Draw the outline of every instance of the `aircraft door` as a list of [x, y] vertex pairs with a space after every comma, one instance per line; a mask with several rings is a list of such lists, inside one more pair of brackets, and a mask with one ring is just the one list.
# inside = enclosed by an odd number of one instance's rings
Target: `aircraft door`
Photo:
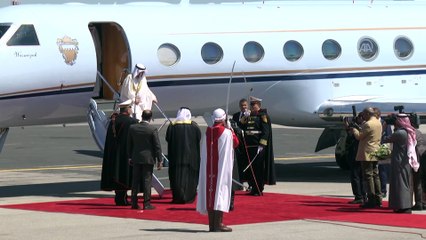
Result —
[[[109, 84], [104, 83], [102, 79], [98, 76], [95, 90], [97, 90], [99, 94], [99, 98], [110, 100], [114, 99], [114, 91], [119, 92], [121, 83], [122, 81], [130, 71], [131, 67], [130, 49], [127, 38], [123, 29], [120, 25], [114, 22], [93, 22], [89, 24], [89, 29], [92, 35], [96, 50], [97, 60], [97, 69], [108, 83]], [[109, 88], [115, 89], [113, 91]]]

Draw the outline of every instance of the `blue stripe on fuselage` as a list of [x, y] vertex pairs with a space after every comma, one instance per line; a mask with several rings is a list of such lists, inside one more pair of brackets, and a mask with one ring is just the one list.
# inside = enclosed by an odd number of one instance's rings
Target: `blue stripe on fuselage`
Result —
[[[334, 79], [372, 77], [401, 76], [426, 74], [426, 69], [421, 69], [417, 70], [384, 71], [368, 72], [335, 73], [313, 74], [283, 75], [261, 76], [233, 76], [232, 83], [257, 82], [271, 82], [284, 81], [307, 80]], [[230, 77], [226, 77], [218, 78], [210, 77], [200, 79], [200, 78], [184, 80], [183, 79], [169, 80], [164, 80], [148, 81], [148, 86], [153, 87], [181, 86], [192, 85], [219, 84], [228, 84], [230, 80]], [[0, 100], [26, 98], [54, 95], [65, 94], [89, 92], [93, 91], [93, 87], [86, 87], [82, 88], [77, 88], [73, 89], [49, 91], [41, 92], [18, 94], [10, 96], [6, 96], [0, 97]]]
[[85, 87], [83, 88], [69, 89], [63, 90], [59, 90], [43, 92], [28, 93], [22, 94], [16, 94], [18, 95], [0, 97], [0, 100], [15, 99], [29, 98], [36, 97], [45, 96], [49, 96], [65, 94], [80, 93], [89, 92], [93, 92], [93, 87]]
[[[412, 70], [390, 71], [366, 72], [336, 73], [312, 74], [286, 75], [262, 76], [233, 76], [232, 83], [255, 82], [267, 82], [303, 80], [314, 80], [327, 79], [348, 78], [377, 77], [411, 75], [426, 74], [426, 69], [421, 69], [417, 70]], [[184, 80], [180, 79], [176, 80], [154, 81], [148, 81], [150, 87], [180, 86], [187, 85], [194, 85], [217, 84], [227, 84], [230, 80], [230, 76], [225, 78], [212, 78], [196, 79]]]

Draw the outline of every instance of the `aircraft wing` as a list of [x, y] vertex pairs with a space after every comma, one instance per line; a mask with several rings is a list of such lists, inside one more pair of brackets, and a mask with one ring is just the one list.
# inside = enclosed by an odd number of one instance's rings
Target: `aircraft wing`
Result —
[[399, 113], [395, 106], [402, 106], [405, 113], [416, 113], [421, 123], [426, 123], [426, 97], [412, 98], [403, 97], [363, 96], [349, 96], [340, 98], [330, 99], [319, 106], [318, 113], [320, 118], [330, 123], [330, 126], [336, 126], [341, 125], [343, 117], [351, 117], [358, 112], [363, 110], [366, 107], [376, 107], [380, 109], [383, 117], [384, 117], [392, 113]]

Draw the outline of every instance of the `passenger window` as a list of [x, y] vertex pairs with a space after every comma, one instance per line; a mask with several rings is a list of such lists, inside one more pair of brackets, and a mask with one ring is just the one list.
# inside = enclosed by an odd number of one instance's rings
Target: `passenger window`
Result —
[[19, 28], [7, 43], [8, 46], [18, 46], [27, 45], [25, 46], [32, 45], [39, 45], [39, 43], [37, 35], [35, 29], [33, 25], [21, 25]]
[[337, 58], [341, 55], [341, 48], [340, 44], [336, 41], [331, 39], [325, 40], [322, 46], [322, 52], [324, 57], [328, 60], [333, 60]]
[[6, 32], [10, 27], [10, 24], [0, 24], [0, 40]]
[[265, 53], [263, 48], [259, 43], [252, 41], [250, 41], [245, 44], [243, 48], [243, 52], [245, 59], [249, 62], [254, 63], [259, 61], [263, 58]]
[[293, 40], [290, 40], [284, 44], [283, 51], [283, 53], [286, 59], [289, 61], [293, 62], [298, 60], [303, 56], [304, 52], [302, 45], [298, 42]]
[[218, 44], [211, 42], [204, 44], [201, 50], [201, 53], [203, 61], [208, 64], [215, 64], [222, 60], [224, 54], [222, 49]]
[[164, 44], [163, 44], [158, 48], [157, 53], [158, 58], [161, 64], [165, 65], [166, 66], [171, 66], [175, 64], [180, 60], [181, 56], [181, 54], [179, 50], [175, 45], [168, 43]]
[[399, 58], [403, 60], [405, 60], [412, 56], [413, 50], [413, 45], [411, 41], [408, 38], [404, 37], [400, 37], [395, 41], [394, 46], [395, 55]]
[[377, 57], [379, 50], [377, 43], [372, 39], [367, 37], [366, 38], [362, 38], [358, 43], [358, 52], [362, 59], [366, 61], [370, 61], [374, 60]]

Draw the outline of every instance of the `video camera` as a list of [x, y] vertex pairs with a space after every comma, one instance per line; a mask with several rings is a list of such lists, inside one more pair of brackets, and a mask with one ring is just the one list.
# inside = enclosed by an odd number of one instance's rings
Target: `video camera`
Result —
[[355, 128], [359, 130], [360, 128], [359, 124], [358, 126], [359, 119], [360, 121], [359, 117], [356, 112], [356, 107], [354, 106], [352, 106], [352, 117], [344, 117], [343, 120], [344, 121], [346, 126], [350, 128]]
[[[399, 115], [400, 114], [404, 113], [405, 114], [409, 117], [411, 125], [416, 128], [419, 128], [420, 124], [420, 120], [419, 116], [415, 113], [406, 113], [402, 110], [404, 110], [404, 106], [400, 105], [396, 105], [398, 106], [394, 106], [394, 111], [398, 111]], [[397, 119], [397, 114], [393, 113], [385, 117], [383, 117], [383, 119], [386, 123], [387, 124], [394, 125]]]

